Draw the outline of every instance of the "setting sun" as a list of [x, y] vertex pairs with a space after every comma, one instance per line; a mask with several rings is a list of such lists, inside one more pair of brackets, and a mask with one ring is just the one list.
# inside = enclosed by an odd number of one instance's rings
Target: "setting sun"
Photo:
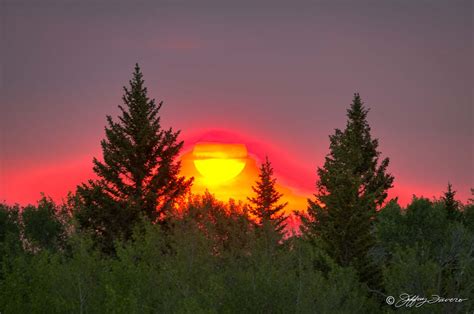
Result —
[[[193, 193], [202, 194], [209, 190], [217, 199], [224, 201], [231, 199], [246, 202], [248, 197], [253, 195], [252, 187], [258, 178], [259, 170], [259, 166], [265, 155], [259, 152], [258, 148], [255, 144], [249, 145], [244, 139], [240, 138], [241, 142], [227, 141], [228, 139], [221, 135], [223, 141], [219, 141], [219, 136], [214, 136], [202, 135], [201, 137], [207, 137], [211, 140], [197, 141], [190, 145], [186, 151], [181, 157], [181, 174], [189, 178], [193, 177], [194, 181], [191, 189]], [[277, 176], [279, 180], [276, 186], [277, 190], [284, 194], [282, 201], [290, 202], [286, 210], [290, 212], [293, 210], [303, 210], [307, 205], [306, 197], [311, 193], [303, 191], [292, 185], [286, 184], [283, 175], [281, 177], [277, 167]]]
[[226, 182], [238, 176], [246, 166], [247, 149], [245, 145], [241, 144], [209, 143], [200, 143], [195, 145], [192, 153], [194, 158], [193, 162], [195, 167], [202, 176], [205, 182], [209, 185], [218, 185]]

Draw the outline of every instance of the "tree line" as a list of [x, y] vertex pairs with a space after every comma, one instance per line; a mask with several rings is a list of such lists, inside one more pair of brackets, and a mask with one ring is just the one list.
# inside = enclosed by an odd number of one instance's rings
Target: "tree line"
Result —
[[98, 178], [82, 184], [60, 205], [45, 196], [35, 205], [22, 206], [0, 203], [0, 313], [62, 313], [69, 312], [92, 313], [222, 313], [375, 313], [397, 311], [396, 306], [387, 303], [391, 295], [396, 298], [403, 293], [425, 297], [434, 296], [467, 299], [460, 302], [445, 302], [415, 307], [404, 306], [403, 310], [430, 313], [466, 313], [474, 310], [474, 199], [463, 204], [456, 199], [456, 193], [450, 183], [440, 199], [416, 197], [405, 207], [399, 206], [397, 199], [387, 200], [387, 191], [393, 186], [394, 176], [388, 172], [389, 158], [382, 158], [377, 139], [372, 138], [367, 116], [369, 111], [357, 92], [347, 112], [347, 122], [344, 130], [337, 129], [330, 137], [329, 153], [317, 171], [316, 190], [313, 198], [309, 199], [307, 212], [297, 214], [301, 222], [300, 233], [289, 233], [282, 194], [275, 189], [276, 180], [270, 160], [266, 157], [259, 169], [259, 175], [247, 202], [219, 201], [210, 192], [197, 196], [191, 193], [192, 179], [180, 176], [179, 153], [183, 146], [179, 131], [162, 128], [160, 112], [163, 103], [150, 98], [140, 68], [136, 65], [129, 86], [125, 88], [118, 120], [108, 116], [102, 147], [102, 159], [93, 158], [93, 169]]

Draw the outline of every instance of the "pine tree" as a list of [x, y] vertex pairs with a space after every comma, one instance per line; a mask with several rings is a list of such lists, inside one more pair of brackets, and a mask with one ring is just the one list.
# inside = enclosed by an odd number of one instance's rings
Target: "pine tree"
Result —
[[285, 222], [288, 217], [283, 213], [283, 209], [287, 206], [287, 202], [278, 204], [283, 195], [276, 190], [275, 186], [276, 182], [276, 178], [274, 178], [273, 169], [268, 157], [266, 157], [265, 162], [261, 165], [259, 173], [259, 178], [256, 183], [252, 188], [256, 195], [253, 197], [248, 197], [248, 201], [250, 202], [250, 213], [255, 216], [257, 225], [265, 234], [267, 236], [275, 235], [274, 239], [277, 243], [283, 236], [286, 225]]
[[459, 210], [459, 202], [455, 200], [456, 191], [453, 190], [452, 187], [451, 183], [448, 182], [447, 190], [442, 198], [447, 214], [448, 219], [452, 220], [456, 220], [461, 218], [461, 214]]
[[110, 116], [106, 116], [108, 125], [105, 129], [106, 137], [101, 143], [103, 155], [103, 162], [93, 158], [94, 165], [93, 169], [99, 178], [78, 187], [77, 192], [80, 208], [76, 215], [81, 227], [93, 230], [98, 238], [109, 245], [117, 237], [129, 238], [134, 224], [142, 215], [154, 223], [162, 218], [173, 206], [175, 201], [189, 189], [192, 181], [179, 176], [180, 164], [176, 159], [183, 145], [183, 141], [178, 141], [179, 131], [175, 132], [170, 128], [166, 130], [162, 129], [159, 113], [162, 103], [156, 104], [154, 99], [148, 97], [141, 71], [137, 63], [129, 88], [124, 87], [124, 94], [122, 98], [124, 106], [118, 106], [121, 112], [117, 123]]
[[394, 178], [386, 172], [389, 162], [388, 158], [383, 159], [379, 164], [378, 140], [371, 137], [367, 116], [368, 110], [364, 106], [358, 93], [353, 97], [353, 102], [347, 112], [348, 120], [344, 131], [336, 129], [334, 134], [330, 136], [330, 153], [326, 156], [324, 166], [317, 171], [319, 178], [316, 185], [317, 189], [314, 200], [308, 200], [309, 204], [307, 216], [302, 216], [302, 233], [314, 243], [319, 243], [328, 254], [339, 264], [343, 266], [352, 266], [357, 270], [362, 281], [376, 288], [380, 282], [380, 272], [373, 265], [368, 257], [369, 250], [374, 246], [375, 242], [372, 230], [377, 209], [382, 205], [387, 196], [387, 190], [392, 187]]

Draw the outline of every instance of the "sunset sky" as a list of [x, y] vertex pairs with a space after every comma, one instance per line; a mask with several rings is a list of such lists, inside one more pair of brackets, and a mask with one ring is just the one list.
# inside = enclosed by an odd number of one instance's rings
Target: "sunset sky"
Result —
[[[230, 1], [224, 4], [219, 1], [120, 1], [106, 4], [101, 1], [20, 1], [5, 0], [0, 3], [1, 32], [0, 49], [1, 70], [0, 83], [0, 201], [23, 204], [36, 202], [42, 192], [58, 200], [80, 183], [92, 177], [92, 156], [101, 157], [100, 140], [104, 137], [105, 115], [117, 116], [123, 90], [121, 86], [127, 85], [136, 62], [140, 64], [150, 96], [165, 102], [161, 111], [163, 126], [181, 130], [185, 146], [183, 150], [183, 173], [190, 174], [197, 169], [189, 162], [197, 143], [238, 144], [245, 148], [247, 162], [240, 175], [248, 176], [245, 182], [251, 183], [262, 160], [268, 155], [274, 166], [280, 188], [299, 207], [314, 190], [317, 166], [322, 166], [329, 146], [328, 135], [345, 126], [346, 112], [354, 92], [359, 92], [366, 105], [371, 108], [368, 118], [374, 136], [380, 139], [380, 151], [392, 161], [389, 170], [395, 177], [395, 187], [389, 194], [405, 204], [413, 194], [438, 198], [450, 180], [460, 200], [466, 201], [474, 184], [473, 85], [473, 1], [412, 1]], [[234, 187], [235, 193], [242, 193], [243, 189]]]

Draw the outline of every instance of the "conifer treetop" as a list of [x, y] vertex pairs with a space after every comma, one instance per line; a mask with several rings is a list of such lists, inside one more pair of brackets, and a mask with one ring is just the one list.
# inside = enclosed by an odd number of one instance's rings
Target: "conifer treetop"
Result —
[[118, 106], [120, 110], [119, 120], [114, 121], [111, 116], [107, 116], [107, 125], [105, 129], [105, 138], [101, 141], [103, 160], [93, 159], [93, 169], [99, 178], [77, 188], [78, 194], [84, 205], [82, 222], [96, 230], [101, 229], [103, 234], [110, 233], [112, 237], [116, 237], [118, 233], [125, 233], [127, 238], [131, 232], [131, 226], [141, 215], [154, 222], [160, 219], [172, 209], [178, 199], [188, 191], [193, 179], [186, 179], [179, 174], [181, 164], [177, 159], [184, 142], [177, 140], [180, 132], [162, 128], [159, 112], [163, 103], [156, 104], [155, 100], [148, 97], [148, 93], [140, 67], [136, 64], [128, 87], [123, 87], [124, 93], [122, 97], [123, 104]]
[[274, 175], [273, 168], [267, 156], [266, 155], [265, 160], [260, 167], [259, 178], [254, 186], [251, 187], [256, 196], [247, 198], [250, 203], [250, 211], [257, 219], [257, 223], [260, 225], [267, 223], [273, 224], [277, 232], [281, 233], [285, 226], [284, 222], [288, 217], [284, 215], [283, 210], [288, 204], [288, 202], [280, 203], [279, 202], [283, 195], [283, 194], [277, 191], [275, 186], [277, 181]]
[[318, 177], [316, 187], [315, 200], [308, 199], [309, 205], [307, 215], [301, 215], [302, 223], [302, 232], [310, 241], [321, 243], [328, 254], [338, 263], [343, 266], [354, 266], [357, 270], [363, 281], [374, 287], [380, 279], [380, 272], [371, 266], [370, 260], [367, 256], [368, 251], [374, 246], [375, 240], [372, 234], [372, 225], [376, 217], [377, 210], [383, 203], [387, 196], [387, 190], [392, 187], [394, 178], [387, 170], [389, 158], [379, 161], [378, 140], [371, 137], [371, 130], [367, 120], [368, 109], [366, 109], [359, 94], [355, 93], [351, 104], [347, 111], [347, 122], [344, 130], [337, 129], [330, 137], [329, 153], [325, 158], [325, 164], [317, 169]]

